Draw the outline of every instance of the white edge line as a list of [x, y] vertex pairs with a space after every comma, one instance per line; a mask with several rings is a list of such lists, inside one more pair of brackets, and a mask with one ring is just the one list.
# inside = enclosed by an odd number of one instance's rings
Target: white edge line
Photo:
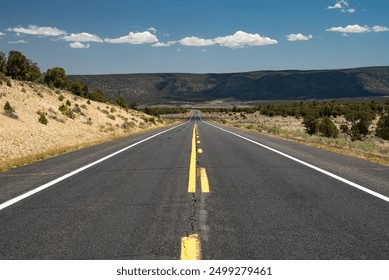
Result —
[[35, 194], [56, 184], [91, 167], [96, 165], [127, 150], [131, 148], [149, 140], [162, 134], [179, 127], [186, 124], [190, 122], [192, 118], [192, 114], [188, 122], [186, 122], [173, 127], [153, 135], [124, 148], [109, 155], [102, 158], [82, 167], [62, 176], [47, 183], [38, 187], [18, 196], [7, 201], [1, 204], [0, 205], [0, 211], [26, 198]]
[[360, 190], [381, 199], [387, 202], [389, 202], [389, 197], [383, 195], [379, 193], [348, 180], [330, 172], [308, 163], [294, 157], [272, 148], [245, 137], [238, 134], [225, 129], [219, 127], [210, 123], [203, 121], [200, 116], [200, 120], [206, 124], [228, 133], [236, 136], [257, 145], [269, 150], [280, 155], [299, 163], [308, 167], [324, 174], [340, 181]]

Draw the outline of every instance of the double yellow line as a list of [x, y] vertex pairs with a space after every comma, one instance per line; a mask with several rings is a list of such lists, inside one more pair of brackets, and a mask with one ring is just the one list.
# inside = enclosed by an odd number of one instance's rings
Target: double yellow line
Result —
[[[198, 127], [196, 122], [193, 129], [191, 147], [190, 164], [189, 168], [188, 191], [190, 193], [195, 193], [197, 184], [197, 177], [201, 178], [200, 179], [201, 185], [201, 193], [209, 193], [209, 183], [206, 171], [206, 169], [201, 167], [197, 168], [197, 153], [202, 154], [204, 151], [196, 146], [200, 143], [198, 132]], [[181, 238], [181, 253], [180, 260], [197, 260], [201, 259], [201, 245], [199, 233], [195, 233], [188, 236]]]
[[189, 171], [188, 192], [190, 193], [194, 193], [196, 192], [197, 180], [198, 175], [200, 178], [201, 187], [201, 191], [204, 193], [209, 193], [209, 183], [206, 171], [206, 169], [201, 167], [197, 168], [197, 153], [203, 153], [203, 149], [197, 149], [197, 144], [200, 144], [200, 141], [196, 139], [199, 138], [198, 133], [198, 127], [196, 122], [193, 129], [193, 130], [191, 146], [191, 151]]

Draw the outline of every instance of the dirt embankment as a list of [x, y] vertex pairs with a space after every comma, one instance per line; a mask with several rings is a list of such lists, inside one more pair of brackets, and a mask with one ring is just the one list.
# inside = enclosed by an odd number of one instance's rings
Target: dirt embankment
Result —
[[[0, 87], [0, 170], [3, 170], [44, 158], [128, 135], [140, 132], [145, 130], [167, 125], [167, 122], [134, 110], [126, 110], [115, 105], [108, 104], [91, 101], [74, 95], [67, 91], [49, 88], [43, 85], [26, 82], [12, 81], [12, 88], [3, 83]], [[5, 105], [8, 101], [13, 110], [5, 110]]]

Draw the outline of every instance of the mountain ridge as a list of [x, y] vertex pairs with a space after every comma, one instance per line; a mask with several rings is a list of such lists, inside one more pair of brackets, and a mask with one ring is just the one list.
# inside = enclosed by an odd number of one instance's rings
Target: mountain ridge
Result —
[[320, 70], [270, 70], [230, 73], [210, 73], [206, 74], [176, 73], [111, 74], [99, 75], [69, 75], [69, 79], [78, 79], [87, 84], [90, 89], [102, 88], [109, 97], [114, 98], [121, 96], [128, 102], [137, 102], [141, 104], [154, 104], [184, 102], [201, 102], [217, 100], [246, 101], [273, 100], [296, 100], [342, 98], [368, 97], [389, 95], [389, 66], [375, 66], [371, 67], [364, 67], [340, 69]]

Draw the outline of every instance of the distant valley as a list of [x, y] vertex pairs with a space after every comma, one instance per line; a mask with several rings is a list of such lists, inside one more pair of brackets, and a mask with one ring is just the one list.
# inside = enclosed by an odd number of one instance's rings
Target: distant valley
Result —
[[328, 99], [385, 96], [389, 95], [389, 67], [367, 67], [361, 68], [334, 70], [316, 70], [260, 71], [240, 73], [216, 74], [184, 74], [180, 73], [152, 74], [122, 74], [100, 75], [73, 75], [68, 77], [72, 79], [76, 78], [87, 84], [90, 89], [101, 88], [111, 99], [121, 95], [127, 102], [135, 102], [146, 105], [159, 104], [194, 103], [220, 100], [231, 101], [294, 100]]

